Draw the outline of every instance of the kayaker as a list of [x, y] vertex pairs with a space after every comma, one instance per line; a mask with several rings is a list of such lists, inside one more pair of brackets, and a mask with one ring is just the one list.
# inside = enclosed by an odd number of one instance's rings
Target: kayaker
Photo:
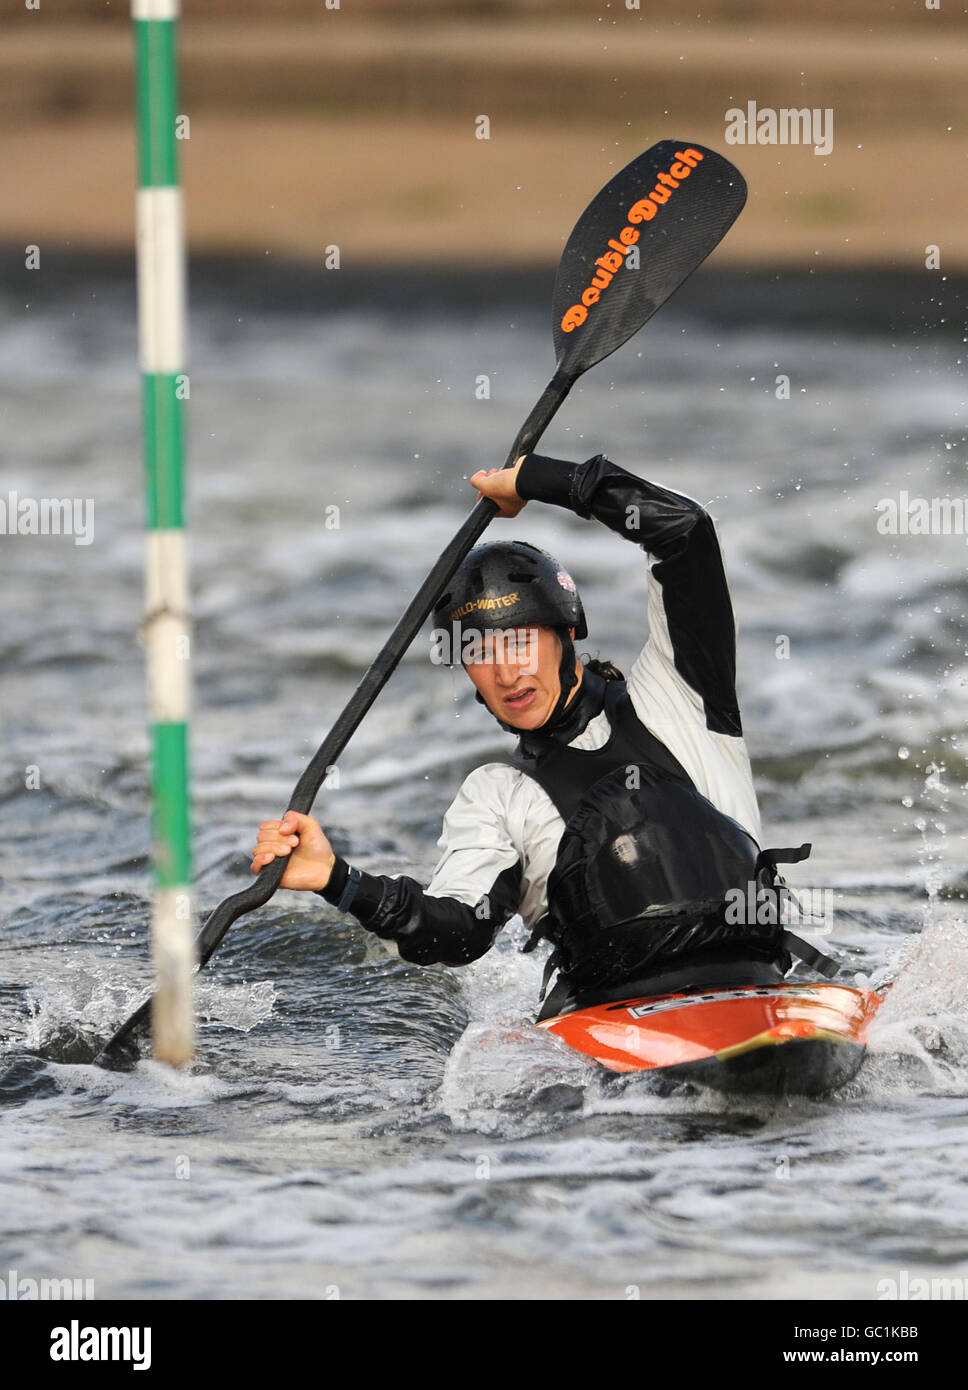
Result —
[[463, 965], [484, 955], [509, 917], [519, 912], [532, 933], [529, 948], [545, 937], [554, 944], [546, 975], [559, 974], [540, 1014], [542, 1018], [590, 1004], [694, 984], [771, 984], [790, 968], [790, 937], [769, 911], [766, 921], [732, 920], [723, 907], [727, 889], [772, 884], [776, 861], [802, 855], [760, 849], [760, 819], [735, 689], [735, 626], [714, 522], [698, 502], [635, 476], [600, 454], [579, 465], [531, 453], [506, 470], [478, 471], [468, 481], [511, 519], [532, 499], [599, 521], [649, 555], [648, 638], [625, 679], [610, 663], [577, 659], [574, 643], [588, 636], [582, 603], [569, 572], [537, 547], [515, 541], [477, 546], [461, 565], [435, 609], [435, 635], [465, 667], [480, 700], [519, 744], [513, 760], [483, 764], [468, 774], [443, 820], [439, 861], [426, 888], [409, 876], [386, 877], [361, 871], [336, 854], [316, 819], [292, 812], [260, 825], [251, 868], [257, 873], [278, 854], [290, 856], [281, 886], [316, 891], [417, 964]]

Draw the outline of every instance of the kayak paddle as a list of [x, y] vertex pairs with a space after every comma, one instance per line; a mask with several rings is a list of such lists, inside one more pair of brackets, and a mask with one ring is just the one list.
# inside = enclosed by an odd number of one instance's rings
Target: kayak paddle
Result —
[[[532, 451], [578, 377], [627, 341], [683, 283], [719, 243], [746, 203], [746, 185], [740, 173], [724, 158], [707, 147], [664, 139], [637, 157], [607, 183], [582, 213], [562, 253], [553, 293], [553, 335], [556, 358], [555, 373], [517, 435], [503, 467], [511, 467], [520, 455]], [[482, 497], [443, 552], [298, 781], [286, 809], [309, 815], [321, 784], [428, 617], [450, 578], [499, 510], [493, 501]], [[267, 902], [277, 890], [288, 860], [279, 856], [262, 869], [253, 884], [223, 900], [208, 917], [197, 938], [198, 969], [204, 967], [235, 920]], [[95, 1061], [104, 1066], [130, 1065], [137, 1061], [139, 1037], [149, 1022], [150, 997], [122, 1024]]]

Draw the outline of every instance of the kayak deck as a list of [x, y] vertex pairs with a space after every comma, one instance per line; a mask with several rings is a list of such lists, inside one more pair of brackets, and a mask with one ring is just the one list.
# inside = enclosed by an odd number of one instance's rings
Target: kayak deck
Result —
[[584, 1008], [546, 1020], [539, 1024], [614, 1072], [650, 1071], [671, 1082], [690, 1081], [727, 1092], [820, 1095], [845, 1083], [857, 1072], [865, 1054], [867, 1029], [882, 998], [871, 991], [838, 984], [809, 982], [699, 989]]

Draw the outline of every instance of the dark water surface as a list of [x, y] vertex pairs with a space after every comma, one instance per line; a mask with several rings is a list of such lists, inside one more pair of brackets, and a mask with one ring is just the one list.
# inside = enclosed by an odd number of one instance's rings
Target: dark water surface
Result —
[[[859, 1078], [838, 1099], [769, 1105], [696, 1093], [658, 1098], [638, 1078], [614, 1082], [531, 1024], [541, 967], [512, 923], [487, 958], [462, 971], [408, 967], [317, 898], [286, 893], [233, 929], [200, 982], [200, 1058], [186, 1074], [146, 1061], [131, 1075], [104, 1074], [86, 1060], [146, 985], [149, 881], [142, 617], [142, 492], [133, 296], [120, 268], [93, 264], [61, 272], [56, 293], [9, 291], [0, 308], [1, 495], [93, 498], [94, 538], [0, 536], [3, 595], [2, 933], [0, 955], [0, 1275], [93, 1278], [97, 1297], [542, 1297], [872, 1297], [881, 1278], [968, 1274], [968, 1208], [959, 1153], [968, 1139], [968, 969], [965, 726], [968, 675], [966, 535], [883, 535], [876, 525], [883, 498], [967, 497], [963, 345], [939, 299], [818, 281], [813, 316], [809, 281], [699, 279], [618, 355], [589, 374], [548, 432], [544, 451], [579, 460], [596, 452], [706, 502], [718, 519], [740, 625], [740, 687], [769, 843], [814, 842], [814, 857], [790, 878], [835, 891], [834, 945], [850, 958], [848, 977], [896, 978]], [[199, 914], [245, 882], [256, 822], [283, 809], [292, 784], [472, 500], [464, 475], [499, 462], [552, 369], [544, 302], [443, 280], [430, 309], [417, 313], [418, 292], [321, 302], [255, 267], [205, 267], [194, 274], [190, 423], [195, 712], [192, 735]], [[340, 850], [371, 871], [429, 876], [441, 815], [466, 770], [511, 748], [461, 675], [432, 666], [421, 637], [353, 741], [317, 809]], [[644, 559], [605, 530], [535, 503], [513, 524], [492, 527], [559, 552], [580, 583], [595, 640], [582, 645], [627, 665], [643, 642]]]

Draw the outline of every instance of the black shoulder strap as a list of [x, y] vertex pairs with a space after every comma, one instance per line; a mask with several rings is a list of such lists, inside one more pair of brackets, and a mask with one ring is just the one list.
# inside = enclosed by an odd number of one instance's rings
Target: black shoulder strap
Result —
[[767, 848], [760, 851], [756, 861], [755, 872], [759, 872], [762, 867], [775, 867], [779, 864], [797, 863], [807, 859], [812, 851], [812, 843], [807, 842], [796, 848]]
[[782, 946], [806, 965], [830, 980], [840, 972], [842, 962], [818, 949], [797, 935], [789, 931], [784, 931], [781, 938]]
[[[842, 962], [820, 950], [794, 933], [787, 930], [781, 936], [782, 946], [805, 964], [827, 978], [834, 978], [840, 971]], [[759, 874], [763, 868], [775, 871], [777, 865], [802, 862], [810, 856], [813, 844], [806, 842], [797, 847], [769, 848], [761, 850], [757, 858], [755, 872]]]

